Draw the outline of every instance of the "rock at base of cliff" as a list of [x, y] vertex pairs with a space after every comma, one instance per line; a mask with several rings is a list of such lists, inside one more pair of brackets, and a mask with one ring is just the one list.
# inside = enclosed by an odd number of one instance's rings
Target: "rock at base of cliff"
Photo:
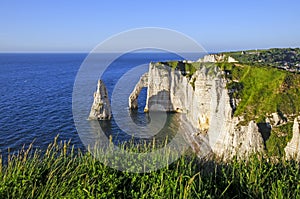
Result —
[[[248, 126], [240, 126], [239, 130], [237, 129], [228, 131], [230, 127], [222, 133], [221, 133], [219, 138], [216, 143], [213, 147], [213, 152], [220, 158], [226, 161], [231, 159], [235, 157], [239, 158], [244, 159], [248, 157], [252, 154], [259, 153], [264, 153], [264, 142], [261, 134], [257, 125], [254, 121], [250, 121]], [[236, 127], [236, 125], [233, 126]]]
[[299, 161], [300, 161], [300, 126], [299, 128], [300, 117], [294, 119], [293, 132], [293, 136], [290, 142], [288, 142], [288, 143], [284, 150], [285, 150], [286, 158], [289, 159], [295, 159]]
[[287, 122], [287, 118], [281, 113], [275, 112], [277, 113], [272, 113], [272, 117], [273, 123], [274, 126], [278, 126], [282, 124], [285, 124]]
[[102, 80], [98, 80], [97, 89], [95, 93], [94, 94], [94, 100], [91, 109], [88, 119], [91, 120], [110, 120], [111, 118], [111, 108], [106, 87]]

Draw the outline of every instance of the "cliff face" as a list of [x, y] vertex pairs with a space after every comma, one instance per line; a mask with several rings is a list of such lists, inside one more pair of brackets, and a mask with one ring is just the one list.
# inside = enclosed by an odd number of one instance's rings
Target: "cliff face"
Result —
[[225, 61], [229, 63], [233, 63], [238, 62], [235, 59], [230, 56], [226, 56], [221, 54], [208, 54], [210, 55], [206, 55], [202, 58], [197, 61], [199, 62], [203, 62], [207, 63], [208, 62], [212, 63], [219, 62], [223, 62]]
[[94, 99], [88, 119], [91, 120], [107, 120], [111, 119], [111, 108], [108, 96], [107, 90], [102, 80], [99, 80], [97, 85], [97, 89], [95, 93], [94, 94]]
[[239, 118], [232, 117], [233, 113], [232, 103], [226, 88], [226, 81], [222, 76], [222, 72], [216, 67], [207, 68], [203, 67], [196, 71], [190, 78], [183, 76], [180, 72], [173, 69], [166, 65], [160, 64], [154, 64], [149, 64], [147, 98], [145, 111], [151, 110], [180, 112], [185, 113], [188, 120], [195, 128], [195, 132], [188, 132], [186, 133], [195, 138], [201, 134], [206, 136], [212, 151], [218, 156], [222, 156], [225, 158], [229, 158], [235, 155], [242, 156], [254, 152], [263, 152], [264, 146], [262, 137], [258, 130], [258, 126], [253, 121], [247, 126], [236, 127], [239, 122]]
[[292, 139], [287, 145], [285, 148], [286, 157], [289, 159], [294, 158], [299, 161], [300, 161], [300, 128], [299, 124], [300, 120], [300, 117], [294, 119], [293, 131], [293, 135]]

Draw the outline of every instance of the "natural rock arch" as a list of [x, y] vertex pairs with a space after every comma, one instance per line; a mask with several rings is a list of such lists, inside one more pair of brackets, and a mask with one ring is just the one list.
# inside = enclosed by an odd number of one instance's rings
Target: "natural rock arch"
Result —
[[142, 89], [145, 87], [147, 88], [148, 86], [148, 73], [146, 73], [142, 75], [131, 94], [130, 93], [129, 100], [129, 108], [132, 109], [137, 109], [138, 107], [138, 97]]

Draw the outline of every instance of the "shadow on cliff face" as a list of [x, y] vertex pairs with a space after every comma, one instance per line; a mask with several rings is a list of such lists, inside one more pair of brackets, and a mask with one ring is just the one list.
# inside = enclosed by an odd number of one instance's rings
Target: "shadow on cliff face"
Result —
[[258, 129], [262, 136], [264, 143], [265, 149], [266, 147], [266, 142], [269, 138], [271, 134], [271, 128], [270, 124], [266, 123], [259, 123], [257, 124], [258, 128]]
[[170, 94], [170, 92], [166, 90], [165, 90], [157, 92], [157, 95], [152, 95], [148, 100], [148, 107], [147, 107], [149, 111], [159, 111], [174, 112], [173, 107], [171, 103]]

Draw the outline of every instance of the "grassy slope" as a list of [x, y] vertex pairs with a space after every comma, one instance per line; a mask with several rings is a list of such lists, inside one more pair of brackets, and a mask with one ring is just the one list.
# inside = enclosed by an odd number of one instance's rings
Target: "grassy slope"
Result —
[[66, 145], [53, 143], [45, 154], [35, 153], [30, 158], [27, 151], [23, 151], [20, 155], [10, 158], [8, 165], [0, 168], [0, 198], [284, 198], [296, 198], [300, 197], [300, 187], [299, 183], [300, 175], [300, 165], [293, 161], [287, 161], [283, 160], [275, 163], [266, 158], [262, 159], [254, 156], [246, 163], [242, 161], [233, 161], [229, 164], [219, 164], [215, 162], [199, 162], [195, 157], [183, 156], [172, 164], [162, 169], [148, 173], [139, 174], [126, 172], [122, 172], [112, 169], [93, 157], [90, 153], [82, 154], [76, 154]]
[[[277, 69], [276, 67], [287, 65], [291, 68], [297, 68], [296, 65], [300, 63], [300, 48], [291, 49], [293, 48], [275, 48], [273, 49], [244, 51], [243, 55], [241, 51], [224, 53], [233, 57], [239, 61], [239, 67], [233, 67], [232, 73], [234, 79], [242, 83], [245, 87], [242, 92], [242, 101], [236, 113], [237, 115], [241, 115], [243, 111], [252, 118], [255, 116], [275, 112], [281, 112], [288, 115], [300, 113], [300, 98], [299, 100], [300, 92], [300, 74], [291, 73], [286, 71]], [[255, 107], [254, 105], [256, 100], [256, 103], [262, 105]]]
[[[233, 81], [228, 84], [228, 88], [242, 88], [235, 92], [234, 95], [241, 100], [235, 112], [235, 116], [244, 116], [245, 121], [240, 123], [244, 125], [251, 120], [256, 120], [257, 123], [264, 122], [266, 117], [273, 113], [277, 112], [288, 115], [296, 115], [300, 113], [300, 75], [270, 67], [256, 66], [252, 66], [244, 64], [220, 63], [218, 64], [224, 70], [230, 71], [230, 77]], [[288, 123], [278, 127], [273, 127], [269, 138], [265, 144], [270, 155], [277, 156], [282, 156], [284, 153], [284, 148], [292, 136], [292, 122], [291, 119]]]
[[232, 76], [231, 79], [241, 85], [242, 89], [236, 93], [241, 100], [235, 113], [236, 116], [244, 115], [246, 119], [256, 119], [261, 116], [265, 116], [275, 112], [281, 112], [288, 115], [300, 113], [300, 75], [269, 67], [262, 67], [237, 64], [220, 63], [220, 67], [230, 71]]
[[270, 113], [277, 112], [277, 109], [282, 106], [283, 100], [277, 96], [281, 96], [285, 93], [280, 91], [283, 83], [287, 74], [286, 72], [280, 71], [276, 69], [270, 68], [253, 67], [245, 65], [237, 67], [233, 67], [232, 74], [233, 80], [237, 81], [243, 85], [243, 88], [241, 92], [241, 100], [234, 115], [245, 115], [245, 118], [249, 119], [253, 119], [265, 114]]
[[266, 147], [268, 151], [268, 155], [273, 156], [280, 157], [284, 157], [285, 154], [284, 149], [292, 137], [292, 128], [293, 124], [294, 123], [290, 122], [289, 123], [276, 127], [273, 128], [271, 134], [269, 138], [266, 142]]

